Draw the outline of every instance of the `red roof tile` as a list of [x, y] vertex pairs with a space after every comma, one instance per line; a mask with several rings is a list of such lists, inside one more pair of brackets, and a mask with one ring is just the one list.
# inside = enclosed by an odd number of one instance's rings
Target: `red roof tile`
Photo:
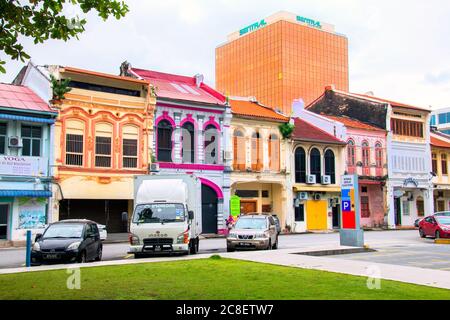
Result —
[[321, 116], [323, 116], [327, 118], [332, 120], [337, 121], [345, 125], [346, 127], [360, 129], [374, 131], [379, 131], [383, 132], [386, 131], [382, 129], [365, 123], [355, 119], [344, 116], [334, 116], [321, 114]]
[[12, 108], [32, 111], [43, 112], [56, 112], [55, 110], [51, 109], [51, 107], [28, 87], [9, 84], [0, 83], [0, 107]]
[[226, 100], [224, 96], [212, 88], [202, 82], [199, 86], [197, 86], [195, 77], [184, 76], [159, 72], [134, 68], [130, 69], [140, 77], [148, 81], [157, 88], [156, 92], [157, 96], [165, 98], [216, 104], [224, 104]]
[[333, 144], [341, 144], [345, 145], [345, 142], [315, 126], [306, 121], [299, 118], [294, 119], [295, 128], [292, 137], [295, 140], [317, 142]]
[[432, 146], [436, 147], [445, 148], [450, 148], [450, 136], [449, 139], [446, 139], [440, 136], [435, 133], [432, 133], [430, 138], [430, 142]]
[[289, 118], [283, 115], [268, 107], [259, 104], [259, 103], [246, 100], [230, 100], [231, 108], [233, 114], [242, 116], [262, 118], [279, 121], [288, 122]]

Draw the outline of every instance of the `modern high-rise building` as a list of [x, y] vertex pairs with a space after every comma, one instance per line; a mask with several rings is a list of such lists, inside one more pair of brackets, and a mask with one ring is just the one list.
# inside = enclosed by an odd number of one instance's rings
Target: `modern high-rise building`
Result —
[[348, 39], [343, 35], [336, 33], [333, 25], [327, 24], [287, 12], [279, 12], [269, 17], [263, 19], [229, 35], [226, 43], [219, 45], [216, 49], [216, 88], [225, 95], [238, 96], [254, 96], [260, 103], [278, 108], [288, 115], [291, 110], [291, 106], [294, 99], [302, 98], [308, 104], [320, 96], [327, 85], [334, 84], [337, 89], [348, 91], [349, 87], [348, 56]]

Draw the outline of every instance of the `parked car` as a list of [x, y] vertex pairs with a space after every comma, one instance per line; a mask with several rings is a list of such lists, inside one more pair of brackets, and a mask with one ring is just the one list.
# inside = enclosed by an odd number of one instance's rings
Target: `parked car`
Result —
[[102, 245], [98, 228], [96, 223], [88, 220], [65, 220], [48, 225], [43, 234], [36, 235], [35, 243], [32, 248], [31, 257], [31, 261], [33, 265], [39, 265], [45, 263], [65, 262], [63, 263], [76, 262], [82, 263], [90, 261], [100, 261], [102, 257]]
[[106, 226], [101, 224], [98, 224], [97, 222], [97, 226], [99, 230], [100, 235], [100, 239], [103, 241], [105, 241], [107, 238], [107, 233]]
[[274, 218], [270, 215], [264, 214], [248, 214], [240, 217], [227, 237], [227, 251], [232, 252], [238, 249], [264, 249], [269, 250], [278, 248], [278, 235]]
[[422, 238], [424, 238], [428, 236], [433, 237], [437, 239], [442, 238], [450, 238], [450, 216], [444, 216], [435, 215], [424, 218], [419, 224], [419, 233]]
[[277, 232], [278, 236], [281, 232], [281, 224], [279, 218], [276, 214], [272, 214], [272, 216], [274, 220], [276, 225]]

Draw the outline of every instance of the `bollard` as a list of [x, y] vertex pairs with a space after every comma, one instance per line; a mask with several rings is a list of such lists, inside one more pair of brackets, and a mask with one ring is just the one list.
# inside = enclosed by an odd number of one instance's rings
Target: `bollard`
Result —
[[32, 234], [31, 230], [28, 230], [26, 234], [26, 267], [31, 267], [31, 251], [32, 239], [31, 241]]

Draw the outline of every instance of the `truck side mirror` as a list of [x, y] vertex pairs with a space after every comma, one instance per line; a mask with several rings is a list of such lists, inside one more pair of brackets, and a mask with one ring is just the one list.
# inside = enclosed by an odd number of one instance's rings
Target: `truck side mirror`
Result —
[[35, 238], [35, 242], [37, 242], [41, 239], [43, 235], [39, 233], [37, 234], [36, 234]]
[[188, 216], [189, 220], [194, 220], [194, 212], [192, 211], [188, 211]]

